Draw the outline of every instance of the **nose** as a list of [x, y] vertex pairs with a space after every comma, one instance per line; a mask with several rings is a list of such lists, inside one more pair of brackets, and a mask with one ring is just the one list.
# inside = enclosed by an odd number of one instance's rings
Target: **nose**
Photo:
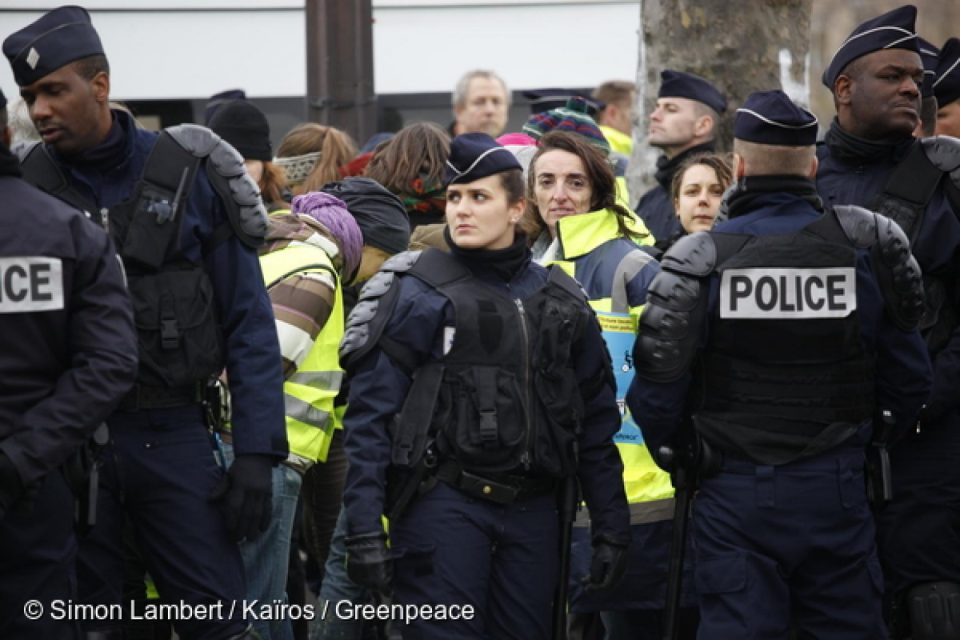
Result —
[[920, 96], [920, 89], [917, 82], [914, 78], [907, 76], [901, 85], [900, 90], [901, 93], [912, 96]]
[[559, 202], [564, 202], [568, 198], [568, 194], [566, 192], [566, 186], [562, 183], [557, 183], [553, 188], [551, 193], [551, 197], [554, 201]]
[[34, 123], [38, 123], [48, 118], [52, 115], [49, 102], [42, 96], [36, 96], [33, 102], [29, 107], [29, 114], [31, 119]]
[[658, 122], [662, 119], [662, 110], [658, 107], [650, 114], [650, 120]]

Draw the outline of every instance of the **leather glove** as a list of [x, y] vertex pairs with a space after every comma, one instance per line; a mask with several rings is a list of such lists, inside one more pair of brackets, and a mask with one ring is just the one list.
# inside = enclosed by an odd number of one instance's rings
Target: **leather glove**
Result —
[[600, 534], [594, 540], [591, 560], [590, 575], [585, 580], [587, 592], [603, 591], [614, 587], [622, 578], [627, 566], [627, 545], [616, 542]]
[[387, 547], [386, 542], [387, 536], [382, 530], [368, 533], [350, 536], [345, 539], [347, 554], [346, 564], [348, 577], [356, 584], [370, 589], [379, 593], [389, 592], [393, 576], [393, 560]]
[[271, 515], [272, 479], [273, 457], [261, 454], [238, 455], [211, 495], [211, 499], [220, 503], [228, 531], [235, 540], [254, 539], [269, 526]]

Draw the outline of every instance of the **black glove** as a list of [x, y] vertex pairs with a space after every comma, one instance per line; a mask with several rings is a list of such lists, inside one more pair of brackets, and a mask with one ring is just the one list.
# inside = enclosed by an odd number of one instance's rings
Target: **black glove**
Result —
[[614, 587], [621, 579], [627, 567], [627, 545], [613, 541], [603, 535], [599, 535], [594, 539], [589, 578], [585, 579], [587, 592], [603, 591]]
[[252, 540], [268, 528], [272, 514], [271, 505], [273, 457], [260, 454], [246, 454], [237, 456], [225, 475], [218, 484], [211, 495], [212, 500], [220, 502], [228, 531], [237, 541], [245, 539]]
[[380, 593], [385, 593], [389, 591], [393, 575], [393, 561], [386, 544], [386, 534], [381, 531], [367, 533], [350, 536], [345, 539], [347, 554], [347, 573], [350, 580], [356, 584]]

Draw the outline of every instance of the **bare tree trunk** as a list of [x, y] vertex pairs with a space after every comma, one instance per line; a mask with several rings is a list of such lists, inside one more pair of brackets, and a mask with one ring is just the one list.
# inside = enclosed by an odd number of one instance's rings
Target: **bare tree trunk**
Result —
[[638, 106], [634, 131], [635, 146], [628, 174], [630, 191], [634, 201], [654, 184], [653, 175], [659, 151], [646, 144], [648, 116], [653, 111], [660, 82], [660, 71], [668, 68], [693, 73], [706, 78], [726, 94], [729, 109], [723, 118], [717, 139], [719, 148], [729, 150], [732, 140], [732, 117], [736, 109], [752, 91], [782, 88], [794, 101], [809, 106], [809, 59], [811, 0], [752, 0], [748, 2], [731, 2], [727, 0], [643, 0], [641, 4], [641, 34], [638, 77]]

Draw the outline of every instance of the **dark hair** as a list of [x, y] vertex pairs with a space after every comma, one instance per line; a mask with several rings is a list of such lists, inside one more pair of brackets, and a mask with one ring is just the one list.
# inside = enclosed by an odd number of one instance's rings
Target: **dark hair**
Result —
[[398, 194], [409, 191], [411, 183], [422, 176], [438, 183], [442, 182], [445, 164], [449, 154], [450, 138], [442, 128], [433, 123], [421, 122], [406, 126], [390, 139], [377, 145], [368, 165], [364, 171], [364, 175], [378, 182], [392, 192]]
[[671, 184], [671, 203], [675, 203], [679, 197], [683, 178], [688, 169], [697, 165], [704, 165], [713, 169], [721, 185], [725, 190], [733, 181], [732, 164], [728, 156], [714, 153], [699, 153], [685, 159], [678, 168], [673, 177]]
[[87, 80], [92, 80], [97, 74], [102, 73], [110, 74], [109, 64], [105, 55], [101, 54], [91, 56], [82, 58], [73, 62], [74, 69], [80, 76]]
[[523, 171], [520, 167], [503, 171], [499, 173], [501, 184], [506, 193], [508, 205], [512, 205], [520, 201], [524, 196], [525, 188]]
[[603, 153], [581, 136], [567, 132], [554, 130], [548, 133], [539, 140], [539, 148], [531, 160], [527, 174], [527, 203], [524, 229], [532, 241], [538, 236], [545, 226], [542, 215], [538, 209], [535, 196], [536, 164], [541, 156], [552, 150], [561, 150], [578, 156], [584, 166], [592, 191], [590, 210], [609, 209], [617, 215], [618, 231], [621, 236], [636, 240], [647, 236], [628, 227], [626, 220], [632, 217], [631, 212], [617, 202], [617, 193], [616, 178], [611, 165]]

